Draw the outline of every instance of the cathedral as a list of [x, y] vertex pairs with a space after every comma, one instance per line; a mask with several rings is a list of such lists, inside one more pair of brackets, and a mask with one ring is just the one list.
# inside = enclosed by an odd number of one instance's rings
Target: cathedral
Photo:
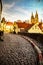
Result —
[[31, 18], [31, 23], [34, 24], [38, 22], [39, 22], [38, 19], [38, 15], [37, 10], [34, 18], [33, 12]]

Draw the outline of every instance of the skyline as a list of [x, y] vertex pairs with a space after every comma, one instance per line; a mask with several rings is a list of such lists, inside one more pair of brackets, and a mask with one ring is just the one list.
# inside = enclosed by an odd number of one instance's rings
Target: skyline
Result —
[[22, 21], [26, 20], [30, 20], [32, 12], [33, 12], [34, 16], [37, 10], [39, 17], [40, 21], [42, 19], [43, 21], [43, 0], [2, 0], [3, 6], [2, 18], [3, 17], [7, 18], [5, 19], [13, 22], [17, 20], [22, 20]]

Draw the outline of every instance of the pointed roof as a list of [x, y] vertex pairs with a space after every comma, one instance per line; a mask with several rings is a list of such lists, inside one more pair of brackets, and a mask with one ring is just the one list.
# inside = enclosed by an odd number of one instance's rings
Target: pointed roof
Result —
[[6, 22], [6, 25], [13, 25], [13, 23], [11, 22]]
[[36, 10], [35, 18], [36, 17], [38, 17], [38, 14]]
[[34, 19], [34, 16], [32, 11], [32, 14], [31, 19]]
[[42, 31], [38, 25], [40, 24], [38, 23], [34, 24], [28, 31], [30, 33], [42, 33]]

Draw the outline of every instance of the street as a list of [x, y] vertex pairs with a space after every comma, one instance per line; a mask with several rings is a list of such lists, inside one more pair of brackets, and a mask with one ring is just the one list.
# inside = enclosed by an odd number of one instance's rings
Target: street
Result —
[[30, 43], [30, 42], [27, 41], [19, 35], [13, 34], [4, 34], [4, 38], [3, 36], [4, 40], [3, 42], [0, 42], [0, 65], [37, 65], [37, 57], [35, 51]]

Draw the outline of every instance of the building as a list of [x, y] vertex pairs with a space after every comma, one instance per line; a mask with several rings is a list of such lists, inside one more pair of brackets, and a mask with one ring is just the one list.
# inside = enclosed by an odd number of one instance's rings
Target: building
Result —
[[20, 28], [19, 30], [17, 23], [15, 21], [13, 27], [15, 33], [18, 34], [16, 33], [20, 32]]
[[39, 22], [35, 24], [29, 29], [28, 28], [28, 33], [42, 33], [42, 31], [39, 26]]
[[32, 22], [30, 23], [35, 24], [39, 22], [38, 18], [38, 14], [36, 10], [35, 18], [32, 12], [31, 21]]
[[31, 23], [29, 23], [29, 20], [26, 20], [23, 22], [20, 20], [15, 21], [14, 23], [10, 22], [6, 22], [4, 17], [3, 19], [2, 17], [1, 26], [1, 30], [4, 30], [6, 32], [17, 32], [15, 33], [22, 32], [35, 33], [42, 33], [43, 31], [43, 26], [42, 19], [40, 23], [39, 24], [39, 20], [38, 15], [37, 10], [35, 15], [34, 17], [33, 12], [31, 18]]
[[35, 23], [35, 19], [33, 13], [32, 14], [31, 19], [31, 23], [34, 24]]
[[18, 26], [18, 27], [20, 30], [20, 32], [27, 32], [28, 29], [32, 27], [30, 26], [33, 26], [33, 24], [31, 24], [23, 22], [16, 22]]
[[12, 32], [13, 32], [13, 23], [11, 22], [6, 22], [6, 24], [4, 28], [4, 32], [9, 32], [7, 33]]
[[35, 23], [38, 23], [39, 22], [38, 18], [38, 14], [36, 10], [35, 19]]
[[43, 33], [43, 23], [41, 21], [38, 26], [39, 26], [39, 27], [42, 31]]

